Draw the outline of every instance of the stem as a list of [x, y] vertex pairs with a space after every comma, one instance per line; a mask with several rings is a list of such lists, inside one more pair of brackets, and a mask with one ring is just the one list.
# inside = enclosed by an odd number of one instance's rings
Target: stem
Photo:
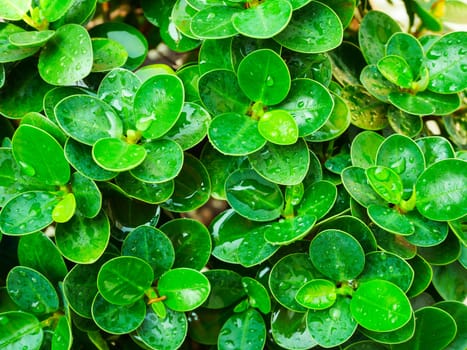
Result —
[[152, 298], [147, 301], [147, 303], [148, 305], [162, 301], [166, 300], [168, 298], [165, 296], [159, 296], [161, 297]]

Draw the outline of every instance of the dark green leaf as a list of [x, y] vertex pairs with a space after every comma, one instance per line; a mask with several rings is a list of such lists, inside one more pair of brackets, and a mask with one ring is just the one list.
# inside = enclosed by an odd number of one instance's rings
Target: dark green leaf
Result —
[[11, 43], [9, 39], [10, 36], [17, 33], [23, 33], [26, 31], [24, 29], [11, 23], [0, 23], [0, 63], [19, 61], [27, 57], [34, 55], [39, 49], [39, 47], [34, 47], [30, 48], [26, 47], [19, 47]]
[[238, 33], [232, 23], [232, 16], [242, 10], [237, 8], [224, 6], [211, 6], [200, 11], [192, 18], [191, 29], [192, 33], [197, 37], [203, 39], [220, 39], [233, 36]]
[[250, 350], [263, 349], [266, 339], [266, 328], [265, 323], [259, 312], [254, 309], [249, 309], [241, 313], [232, 315], [223, 326], [220, 332], [217, 343], [219, 350], [223, 350], [232, 349], [232, 348]]
[[269, 294], [267, 290], [261, 283], [254, 279], [249, 277], [242, 277], [241, 281], [248, 297], [250, 306], [257, 309], [263, 313], [263, 314], [267, 314], [271, 312], [271, 300]]
[[41, 346], [44, 336], [41, 324], [35, 316], [28, 313], [17, 311], [11, 311], [11, 312], [0, 313], [0, 319], [2, 326], [0, 329], [0, 346], [5, 350], [22, 349], [39, 350]]
[[91, 72], [102, 72], [109, 71], [113, 69], [124, 65], [128, 58], [128, 54], [124, 46], [118, 42], [114, 40], [105, 38], [93, 38], [92, 41], [93, 58], [93, 62]]
[[242, 277], [237, 273], [231, 270], [215, 269], [205, 271], [204, 273], [211, 285], [211, 291], [208, 298], [203, 306], [209, 309], [223, 309], [237, 302], [247, 294], [242, 283]]

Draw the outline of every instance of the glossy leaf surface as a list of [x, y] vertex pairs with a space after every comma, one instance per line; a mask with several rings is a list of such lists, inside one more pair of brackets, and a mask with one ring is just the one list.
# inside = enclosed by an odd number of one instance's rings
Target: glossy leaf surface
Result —
[[147, 155], [146, 150], [140, 145], [134, 144], [130, 144], [118, 138], [101, 138], [93, 145], [92, 152], [93, 157], [97, 164], [105, 170], [115, 172], [121, 172], [136, 168], [142, 163], [143, 163]]
[[239, 314], [233, 314], [226, 322], [221, 329], [218, 340], [218, 349], [223, 350], [230, 349], [232, 344], [235, 348], [248, 349], [259, 349], [263, 348], [266, 338], [266, 329], [264, 321], [258, 311], [254, 309], [249, 309]]
[[0, 346], [6, 349], [11, 350], [18, 348], [24, 348], [36, 350], [40, 349], [44, 335], [44, 334], [39, 321], [34, 315], [18, 311], [12, 311], [10, 312], [0, 313], [0, 318], [3, 322], [3, 327], [0, 328]]

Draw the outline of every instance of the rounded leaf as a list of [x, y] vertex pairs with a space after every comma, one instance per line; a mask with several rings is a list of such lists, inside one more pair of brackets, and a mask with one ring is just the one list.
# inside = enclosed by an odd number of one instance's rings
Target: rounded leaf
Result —
[[335, 303], [337, 296], [336, 289], [336, 285], [332, 282], [328, 280], [322, 279], [313, 279], [302, 286], [298, 291], [296, 297], [297, 302], [308, 309], [318, 310], [327, 309]]
[[102, 138], [120, 138], [123, 133], [123, 128], [121, 120], [113, 109], [106, 103], [96, 97], [88, 95], [72, 95], [60, 101], [55, 108], [55, 113], [57, 121], [61, 128], [70, 136], [81, 143], [88, 145], [92, 145]]
[[100, 293], [97, 293], [92, 304], [92, 313], [93, 319], [99, 328], [108, 333], [115, 334], [124, 334], [129, 333], [137, 329], [141, 325], [144, 320], [146, 312], [146, 306], [143, 299], [136, 300], [133, 304], [125, 305], [118, 305], [111, 303], [104, 299]]
[[403, 191], [403, 186], [402, 181], [399, 176], [395, 171], [390, 168], [382, 166], [374, 166], [366, 169], [366, 174], [369, 182], [373, 189], [386, 201], [393, 204], [399, 204], [401, 200]]
[[15, 21], [17, 20], [21, 20], [23, 16], [27, 13], [30, 8], [32, 0], [2, 0], [0, 3], [0, 17], [6, 20], [11, 20]]
[[249, 309], [241, 313], [235, 313], [225, 322], [220, 331], [217, 344], [219, 350], [225, 350], [233, 348], [249, 350], [262, 349], [264, 346], [266, 339], [266, 327], [263, 319], [259, 312], [254, 309]]
[[49, 40], [42, 50], [39, 59], [38, 67], [41, 77], [47, 82], [54, 85], [70, 85], [88, 76], [91, 71], [93, 60], [92, 44], [87, 30], [82, 26], [75, 24], [65, 24], [57, 29], [54, 36]]
[[270, 297], [266, 288], [261, 283], [254, 279], [249, 277], [243, 277], [241, 280], [245, 291], [249, 299], [250, 306], [259, 310], [264, 314], [268, 314], [271, 310], [271, 302]]
[[2, 22], [0, 25], [0, 41], [1, 45], [0, 54], [0, 63], [13, 62], [18, 61], [30, 56], [34, 55], [39, 49], [39, 47], [34, 47], [30, 48], [26, 47], [20, 47], [16, 46], [9, 41], [10, 36], [16, 33], [22, 33], [26, 32], [24, 29], [11, 23], [6, 23]]
[[329, 229], [321, 232], [313, 238], [310, 244], [309, 251], [312, 263], [321, 273], [335, 281], [340, 281], [355, 279], [363, 270], [365, 262], [365, 257], [362, 247], [354, 237], [343, 231], [337, 230]]
[[7, 350], [23, 349], [25, 348], [31, 350], [39, 350], [43, 341], [44, 335], [42, 327], [39, 321], [35, 316], [28, 313], [17, 311], [12, 311], [8, 312], [0, 313], [0, 323], [3, 325], [0, 328], [0, 348]]
[[151, 285], [154, 279], [154, 275], [153, 270], [149, 264], [140, 258], [129, 256], [121, 256], [111, 259], [103, 264], [99, 272], [97, 280], [97, 286], [99, 291], [104, 299], [113, 304], [120, 305], [130, 305], [142, 298], [145, 292]]
[[76, 209], [76, 201], [75, 197], [73, 193], [66, 193], [63, 197], [57, 204], [54, 208], [52, 213], [52, 217], [55, 222], [60, 223], [64, 223], [70, 220], [74, 214]]
[[8, 293], [11, 298], [18, 306], [22, 311], [29, 312], [38, 315], [48, 314], [58, 310], [59, 306], [59, 301], [57, 293], [52, 285], [45, 276], [33, 269], [22, 266], [16, 266], [9, 271], [6, 280], [6, 285]]
[[266, 140], [275, 144], [286, 145], [294, 144], [298, 139], [299, 132], [297, 124], [295, 120], [289, 112], [282, 110], [273, 110], [265, 113], [260, 119], [258, 123], [258, 131]]
[[306, 143], [303, 139], [299, 139], [297, 142], [291, 145], [277, 145], [272, 143], [268, 143], [260, 150], [248, 156], [249, 163], [256, 171], [259, 175], [272, 182], [283, 185], [296, 185], [302, 182], [306, 176], [310, 165], [310, 153]]
[[260, 177], [254, 170], [248, 169], [241, 169], [232, 173], [226, 180], [226, 194], [228, 203], [241, 215], [251, 220], [260, 221], [266, 221], [273, 220], [279, 217], [283, 206], [283, 196], [278, 186]]
[[369, 330], [380, 332], [386, 332], [395, 330], [401, 328], [411, 319], [412, 313], [412, 309], [408, 299], [402, 290], [394, 284], [390, 282], [376, 279], [362, 283], [354, 293], [351, 300], [350, 307], [353, 316], [358, 323], [363, 327]]
[[166, 298], [164, 302], [166, 306], [175, 311], [184, 312], [194, 310], [206, 301], [209, 295], [211, 288], [209, 281], [203, 274], [195, 270], [187, 268], [178, 268], [165, 272], [160, 278], [158, 282], [158, 290], [160, 297], [165, 296]]
[[145, 148], [137, 144], [130, 144], [121, 139], [115, 138], [102, 138], [93, 145], [92, 152], [93, 157], [96, 163], [104, 169], [108, 171], [120, 172], [129, 170], [135, 168], [144, 162], [147, 154]]
[[219, 152], [228, 155], [236, 156], [247, 155], [260, 149], [265, 145], [267, 141], [261, 134], [258, 128], [258, 122], [247, 116], [236, 113], [224, 113], [215, 117], [210, 123], [208, 131], [208, 136], [211, 143]]
[[239, 64], [237, 72], [239, 85], [247, 97], [251, 100], [256, 102], [260, 101], [265, 105], [272, 105], [280, 103], [287, 95], [289, 91], [291, 82], [288, 67], [281, 57], [275, 51], [268, 49], [261, 49], [252, 52], [245, 57]]
[[52, 213], [59, 200], [56, 195], [45, 191], [32, 191], [22, 193], [12, 198], [5, 204], [0, 213], [0, 230], [7, 235], [23, 235], [36, 232], [45, 228], [53, 223]]
[[225, 6], [212, 6], [203, 9], [193, 16], [191, 24], [191, 32], [197, 37], [201, 39], [218, 39], [227, 38], [235, 35], [237, 32], [232, 23], [232, 16], [242, 10], [238, 8]]
[[170, 198], [174, 191], [174, 181], [170, 180], [162, 183], [151, 183], [143, 182], [137, 179], [129, 172], [123, 172], [115, 179], [115, 183], [124, 191], [127, 196], [131, 197], [150, 204], [158, 204], [164, 202]]
[[280, 245], [289, 244], [305, 237], [311, 230], [317, 220], [316, 216], [312, 215], [302, 215], [289, 218], [281, 219], [279, 221], [268, 224], [261, 229], [267, 242], [276, 245]]
[[134, 112], [136, 115], [136, 126], [142, 133], [145, 138], [150, 139], [159, 138], [169, 131], [175, 124], [182, 110], [184, 101], [184, 90], [182, 81], [176, 75], [166, 74], [160, 74], [150, 78], [143, 83], [136, 93], [134, 103]]
[[54, 36], [55, 31], [51, 30], [45, 30], [41, 31], [21, 31], [14, 33], [9, 36], [9, 41], [14, 45], [20, 47], [36, 47], [41, 46], [47, 42], [50, 38]]
[[242, 284], [242, 276], [232, 270], [216, 269], [212, 269], [204, 272], [210, 283], [211, 287], [211, 291], [208, 298], [203, 306], [204, 307], [211, 310], [222, 309], [232, 305], [237, 302], [246, 295], [244, 284]]
[[151, 348], [162, 350], [169, 350], [178, 349], [182, 344], [186, 336], [188, 328], [187, 318], [184, 313], [173, 311], [167, 308], [167, 313], [165, 318], [162, 318], [155, 314], [149, 306], [144, 320], [140, 327], [135, 331], [138, 336], [138, 339]]
[[173, 266], [175, 259], [175, 252], [172, 243], [163, 231], [160, 230], [151, 226], [138, 226], [127, 235], [122, 245], [122, 255], [133, 256], [141, 258], [151, 265], [154, 272], [154, 279], [158, 278]]
[[206, 227], [199, 221], [187, 218], [182, 218], [169, 221], [160, 227], [160, 230], [164, 232], [171, 241], [175, 254], [174, 267], [185, 267], [200, 270], [205, 267], [209, 259], [212, 248], [211, 238]]
[[29, 125], [21, 125], [16, 131], [12, 140], [13, 155], [22, 169], [23, 173], [29, 176], [34, 177], [40, 182], [46, 185], [64, 185], [70, 180], [70, 167], [64, 155], [63, 147], [48, 133], [36, 127]]
[[243, 11], [237, 13], [232, 16], [232, 23], [235, 29], [241, 34], [248, 37], [258, 38], [262, 39], [266, 38], [270, 38], [279, 33], [286, 27], [292, 15], [292, 6], [290, 2], [286, 0], [279, 0], [275, 1], [271, 1], [261, 2], [256, 6], [251, 7]]
[[337, 14], [328, 6], [320, 2], [313, 1], [305, 6], [293, 12], [292, 17], [286, 28], [273, 38], [275, 39], [278, 43], [287, 48], [294, 51], [308, 53], [318, 53], [332, 50], [341, 44], [343, 37], [343, 26]]
[[459, 219], [467, 214], [467, 162], [459, 159], [446, 159], [433, 164], [424, 171], [417, 180], [415, 187], [416, 195], [416, 205], [419, 212], [424, 216], [431, 220], [440, 221], [449, 221]]

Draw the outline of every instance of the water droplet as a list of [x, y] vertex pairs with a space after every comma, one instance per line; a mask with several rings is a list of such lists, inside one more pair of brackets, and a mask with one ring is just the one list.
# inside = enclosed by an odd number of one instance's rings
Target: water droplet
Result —
[[30, 165], [25, 162], [21, 161], [19, 161], [19, 164], [22, 170], [23, 174], [24, 174], [28, 176], [33, 176], [36, 174], [36, 170]]
[[1, 326], [5, 326], [9, 321], [9, 318], [6, 316], [0, 316], [0, 324]]
[[270, 87], [274, 85], [274, 79], [270, 76], [268, 75], [267, 79], [266, 80], [266, 86]]

